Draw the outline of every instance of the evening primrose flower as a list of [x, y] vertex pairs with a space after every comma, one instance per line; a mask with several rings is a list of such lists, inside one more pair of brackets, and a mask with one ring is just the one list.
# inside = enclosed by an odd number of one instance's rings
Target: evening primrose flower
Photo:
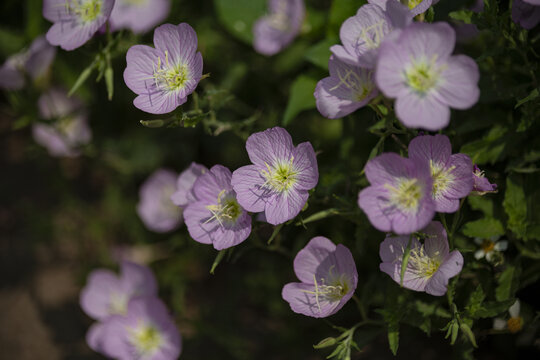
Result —
[[193, 189], [195, 181], [203, 174], [209, 170], [205, 166], [192, 162], [189, 167], [180, 174], [177, 180], [176, 187], [176, 191], [171, 195], [171, 199], [174, 204], [184, 209], [188, 204], [196, 201], [195, 193], [194, 195]]
[[331, 52], [340, 60], [351, 65], [358, 66], [365, 68], [374, 68], [380, 46], [384, 39], [388, 35], [396, 28], [406, 27], [411, 21], [411, 17], [408, 14], [408, 10], [398, 2], [391, 2], [385, 11], [379, 5], [368, 4], [360, 7], [356, 15], [349, 18], [341, 25], [340, 32], [340, 39], [343, 45], [335, 45], [330, 48]]
[[423, 162], [417, 162], [402, 157], [394, 153], [384, 153], [369, 161], [365, 167], [365, 173], [371, 185], [359, 192], [358, 205], [367, 215], [372, 225], [380, 231], [393, 232], [400, 234], [409, 234], [425, 227], [433, 219], [436, 205], [432, 197], [432, 191], [433, 183], [429, 167]]
[[191, 26], [186, 23], [182, 23], [177, 26], [169, 24], [162, 25], [154, 30], [154, 48], [144, 45], [135, 45], [128, 50], [126, 58], [127, 66], [124, 72], [124, 80], [127, 86], [139, 96], [133, 101], [136, 107], [146, 112], [156, 114], [162, 114], [170, 112], [187, 101], [187, 96], [193, 92], [202, 77], [203, 62], [201, 53], [197, 51], [197, 35]]
[[398, 118], [406, 126], [412, 128], [422, 128], [433, 131], [441, 129], [448, 125], [450, 118], [450, 108], [461, 109], [468, 109], [478, 101], [479, 91], [477, 84], [479, 79], [478, 67], [474, 60], [464, 55], [451, 56], [455, 43], [455, 31], [446, 23], [414, 23], [381, 45], [377, 62], [375, 76], [375, 81], [379, 89], [386, 97], [396, 98], [395, 109]]
[[508, 310], [510, 317], [507, 321], [501, 318], [495, 318], [493, 322], [493, 328], [496, 330], [503, 330], [508, 329], [511, 333], [515, 333], [519, 332], [522, 328], [524, 323], [523, 319], [520, 315], [520, 302], [517, 298], [515, 302]]
[[120, 360], [147, 359], [158, 360], [177, 360], [181, 352], [181, 336], [168, 310], [162, 301], [154, 297], [140, 297], [129, 300], [126, 315], [114, 315], [106, 319], [99, 327], [100, 336], [96, 338], [90, 337], [86, 339], [94, 342], [95, 349], [108, 357]]
[[47, 40], [53, 45], [59, 46], [65, 50], [73, 50], [81, 46], [85, 43], [105, 24], [109, 17], [114, 6], [115, 0], [44, 0], [43, 5], [43, 14], [46, 19], [54, 23], [46, 35]]
[[282, 291], [282, 298], [287, 301], [294, 312], [317, 318], [323, 318], [334, 314], [341, 309], [353, 295], [357, 287], [358, 275], [354, 260], [350, 251], [346, 246], [340, 244], [336, 246], [332, 241], [322, 236], [318, 236], [312, 239], [303, 249], [299, 251], [294, 260], [294, 270], [296, 275], [301, 282], [289, 283], [285, 285]]
[[152, 272], [148, 267], [125, 261], [120, 264], [120, 277], [110, 270], [104, 269], [98, 269], [91, 272], [88, 277], [87, 283], [81, 292], [80, 299], [80, 306], [87, 315], [96, 320], [103, 320], [112, 315], [117, 314], [126, 314], [129, 300], [138, 296], [153, 296], [157, 295], [157, 282]]
[[[415, 16], [425, 12], [433, 5], [435, 5], [440, 0], [408, 0], [406, 4], [407, 9], [409, 10], [412, 16]], [[401, 3], [400, 0], [368, 0], [368, 3], [373, 4], [377, 4], [385, 10], [389, 3]]]
[[485, 177], [485, 173], [477, 165], [473, 165], [473, 188], [470, 195], [484, 195], [487, 193], [493, 193], [497, 192], [497, 184], [491, 184], [489, 180]]
[[522, 27], [526, 29], [531, 29], [540, 23], [540, 1], [536, 0], [514, 0], [512, 4], [512, 11], [511, 16], [513, 21], [518, 24]]
[[113, 31], [126, 28], [131, 30], [137, 34], [144, 33], [152, 29], [166, 18], [169, 13], [171, 4], [170, 0], [116, 0], [109, 20], [110, 26]]
[[473, 187], [473, 180], [471, 173], [473, 168], [471, 159], [466, 154], [452, 154], [450, 141], [447, 136], [438, 134], [433, 136], [429, 135], [419, 136], [415, 137], [409, 144], [408, 149], [409, 158], [417, 162], [422, 162], [429, 166], [433, 181], [432, 196], [435, 203], [435, 211], [440, 212], [451, 213], [457, 211], [460, 203], [459, 199], [468, 196]]
[[188, 205], [184, 212], [185, 222], [192, 238], [200, 243], [213, 244], [215, 249], [220, 250], [234, 246], [244, 241], [249, 235], [251, 231], [251, 217], [238, 202], [237, 196], [231, 184], [231, 171], [222, 165], [215, 165], [208, 171], [198, 177], [193, 186], [193, 193], [196, 199]]
[[401, 272], [403, 255], [410, 240], [411, 241], [409, 258], [403, 280], [403, 287], [416, 291], [422, 291], [435, 296], [441, 296], [446, 293], [448, 280], [460, 273], [463, 265], [463, 257], [460, 252], [456, 250], [449, 252], [447, 235], [441, 223], [437, 221], [433, 221], [421, 232], [425, 237], [423, 245], [418, 238], [412, 235], [394, 237], [390, 235], [380, 244], [380, 255], [381, 259], [380, 270], [386, 273], [397, 283], [401, 284]]
[[329, 67], [330, 77], [327, 77], [318, 82], [314, 94], [316, 101], [317, 108], [322, 115], [332, 119], [342, 117], [351, 113], [364, 106], [379, 93], [372, 79], [372, 71], [344, 63], [333, 55], [329, 59]]
[[316, 186], [318, 179], [318, 172], [316, 156], [312, 146], [308, 141], [294, 147], [290, 134], [284, 129], [280, 127], [275, 127], [264, 131], [252, 134], [246, 141], [246, 148], [250, 159], [253, 165], [244, 166], [234, 171], [232, 178], [232, 185], [238, 196], [238, 201], [245, 210], [256, 213], [264, 211], [267, 222], [274, 225], [283, 223], [295, 217], [302, 209], [306, 203], [309, 196], [308, 191]]
[[305, 13], [304, 0], [268, 0], [269, 14], [264, 16], [256, 21], [253, 28], [254, 39], [253, 44], [254, 48], [258, 53], [269, 56], [273, 55], [281, 51], [289, 45], [298, 34], [301, 28]]
[[489, 239], [475, 238], [474, 240], [476, 244], [480, 246], [480, 249], [475, 252], [474, 257], [479, 260], [485, 257], [488, 262], [493, 263], [499, 263], [503, 259], [501, 252], [507, 250], [508, 246], [508, 241], [504, 240], [498, 241], [499, 236], [493, 236]]
[[176, 183], [178, 175], [174, 171], [163, 169], [158, 169], [141, 186], [139, 192], [139, 201], [137, 205], [137, 212], [144, 224], [149, 230], [160, 233], [172, 231], [180, 225], [182, 221], [182, 211], [172, 202], [171, 197], [176, 190]]
[[92, 137], [92, 133], [87, 121], [87, 114], [83, 107], [82, 101], [75, 97], [69, 97], [66, 91], [60, 88], [52, 88], [38, 98], [38, 108], [40, 116], [43, 119], [52, 121], [49, 123], [41, 122], [37, 122], [32, 125], [32, 136], [37, 143], [46, 148], [49, 154], [56, 157], [75, 157], [80, 155], [79, 147], [90, 142]]

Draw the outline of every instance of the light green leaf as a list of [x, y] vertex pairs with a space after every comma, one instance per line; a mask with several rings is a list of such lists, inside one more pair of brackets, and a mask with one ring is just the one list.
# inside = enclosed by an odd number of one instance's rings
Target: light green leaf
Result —
[[518, 101], [516, 105], [515, 104], [515, 109], [519, 107], [525, 103], [533, 100], [540, 96], [539, 89], [540, 88], [534, 88], [529, 95], [522, 99]]
[[214, 4], [216, 9], [219, 20], [224, 25], [227, 30], [239, 39], [246, 43], [251, 44], [253, 41], [253, 36], [252, 29], [256, 20], [267, 12], [267, 0], [214, 0]]
[[300, 75], [292, 84], [289, 97], [289, 101], [286, 108], [283, 119], [283, 125], [286, 126], [302, 111], [315, 108], [315, 99], [313, 94], [317, 83], [317, 81], [309, 77], [302, 75]]
[[477, 210], [482, 212], [488, 217], [493, 217], [494, 213], [494, 205], [492, 199], [486, 196], [468, 196], [467, 201], [473, 210]]
[[513, 286], [515, 267], [513, 266], [508, 266], [504, 272], [500, 276], [498, 280], [498, 285], [495, 292], [496, 299], [499, 301], [503, 301], [508, 299], [513, 296], [513, 290], [516, 286]]
[[508, 217], [508, 228], [520, 238], [527, 240], [527, 204], [521, 181], [516, 177], [508, 177], [506, 184], [507, 185], [503, 205]]
[[329, 28], [328, 30], [329, 34], [337, 36], [342, 23], [348, 18], [354, 16], [359, 8], [363, 5], [367, 3], [367, 0], [333, 0], [330, 8], [329, 19]]
[[475, 238], [476, 237], [487, 239], [493, 236], [499, 236], [505, 234], [504, 228], [500, 221], [493, 218], [484, 218], [479, 220], [469, 222], [464, 225], [462, 230], [463, 234], [469, 237]]
[[308, 49], [304, 57], [313, 64], [318, 66], [328, 71], [328, 62], [331, 54], [330, 49], [331, 46], [336, 44], [340, 41], [337, 39], [332, 37], [324, 40], [314, 45]]
[[475, 315], [477, 311], [481, 308], [482, 303], [485, 299], [485, 295], [481, 285], [478, 285], [478, 286], [474, 292], [470, 294], [469, 300], [467, 304], [466, 309], [470, 316], [470, 317], [475, 318]]

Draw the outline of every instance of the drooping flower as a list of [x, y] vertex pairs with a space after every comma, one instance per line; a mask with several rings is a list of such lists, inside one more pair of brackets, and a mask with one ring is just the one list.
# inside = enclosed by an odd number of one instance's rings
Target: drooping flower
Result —
[[411, 239], [410, 254], [403, 280], [403, 286], [414, 291], [422, 291], [435, 296], [441, 296], [446, 293], [448, 280], [456, 275], [461, 271], [463, 264], [463, 257], [460, 252], [456, 250], [449, 252], [447, 235], [441, 223], [433, 220], [421, 233], [425, 234], [424, 244], [420, 243], [419, 239], [412, 235], [394, 237], [389, 236], [380, 244], [380, 255], [381, 259], [380, 270], [386, 273], [397, 283], [401, 284], [401, 271], [403, 255]]
[[511, 16], [513, 21], [518, 24], [522, 27], [526, 29], [531, 29], [540, 23], [540, 2], [533, 0], [514, 0], [512, 4], [512, 12]]
[[398, 2], [390, 2], [385, 10], [378, 5], [368, 4], [360, 7], [356, 15], [349, 18], [343, 23], [340, 29], [340, 39], [343, 45], [334, 45], [330, 49], [335, 56], [342, 61], [351, 65], [367, 68], [374, 68], [377, 58], [379, 48], [385, 37], [391, 33], [395, 28], [400, 28], [408, 25], [413, 17], [409, 16], [407, 8]]
[[112, 315], [119, 314], [125, 315], [128, 309], [127, 308], [129, 300], [139, 296], [157, 296], [157, 282], [152, 272], [148, 267], [125, 261], [120, 264], [121, 270], [120, 277], [110, 270], [102, 269], [98, 269], [91, 272], [88, 277], [86, 286], [82, 289], [80, 297], [80, 305], [84, 312], [93, 319], [102, 321]]
[[147, 32], [163, 21], [169, 14], [171, 4], [170, 0], [116, 0], [109, 21], [112, 30], [125, 29], [129, 29], [137, 34]]
[[305, 9], [303, 0], [268, 0], [269, 14], [264, 16], [256, 21], [253, 28], [254, 41], [253, 44], [254, 48], [258, 53], [269, 56], [273, 55], [281, 51], [289, 45], [298, 34], [301, 28], [305, 13]]
[[495, 318], [493, 321], [493, 328], [496, 330], [503, 330], [508, 329], [511, 333], [515, 333], [519, 332], [522, 328], [524, 323], [523, 319], [520, 315], [520, 302], [517, 298], [515, 302], [508, 310], [510, 316], [507, 320], [500, 318]]
[[23, 88], [25, 82], [24, 75], [26, 73], [35, 81], [43, 77], [48, 71], [56, 55], [56, 48], [50, 45], [46, 40], [44, 36], [39, 36], [33, 40], [29, 48], [11, 56], [7, 60], [0, 68], [0, 88], [8, 90], [18, 90]]
[[182, 221], [182, 211], [172, 202], [171, 197], [176, 190], [176, 183], [178, 175], [174, 171], [163, 169], [159, 169], [154, 172], [142, 185], [139, 192], [139, 201], [137, 205], [137, 212], [144, 224], [149, 230], [160, 233], [172, 231], [180, 225]]
[[59, 88], [52, 88], [38, 98], [38, 106], [40, 117], [46, 120], [52, 120], [51, 124], [39, 122], [32, 125], [32, 134], [35, 141], [39, 144], [46, 148], [51, 156], [64, 157], [75, 157], [80, 155], [79, 147], [90, 142], [92, 134], [87, 122], [87, 114], [83, 107], [82, 102], [75, 97], [68, 97], [67, 92]]
[[345, 246], [340, 244], [336, 245], [330, 240], [324, 237], [319, 236], [313, 238], [303, 249], [299, 251], [294, 260], [294, 270], [296, 275], [301, 282], [289, 283], [283, 287], [282, 296], [289, 304], [294, 312], [317, 318], [323, 318], [334, 314], [342, 308], [353, 295], [357, 287], [358, 275], [353, 257], [349, 249]]
[[364, 106], [379, 93], [372, 79], [372, 71], [344, 63], [333, 55], [329, 59], [329, 67], [330, 77], [327, 77], [318, 82], [314, 95], [316, 99], [317, 108], [322, 115], [328, 118], [339, 118], [349, 114]]
[[478, 66], [473, 59], [464, 55], [451, 56], [455, 43], [455, 31], [446, 23], [414, 23], [381, 45], [376, 67], [375, 81], [379, 89], [389, 98], [396, 98], [395, 109], [398, 118], [405, 126], [415, 128], [422, 128], [435, 131], [447, 126], [450, 119], [450, 108], [461, 109], [471, 108], [479, 99], [479, 90], [477, 85], [479, 78]]
[[409, 158], [416, 162], [421, 162], [429, 166], [433, 181], [432, 196], [435, 203], [435, 211], [440, 212], [451, 213], [457, 211], [460, 203], [459, 199], [468, 196], [473, 187], [473, 180], [470, 175], [473, 169], [471, 160], [466, 154], [452, 154], [450, 141], [447, 136], [438, 134], [433, 136], [429, 135], [419, 136], [415, 137], [410, 143], [408, 147]]
[[187, 96], [193, 92], [202, 77], [203, 62], [201, 53], [197, 51], [197, 35], [191, 26], [186, 23], [182, 23], [176, 26], [171, 24], [164, 24], [154, 30], [154, 48], [144, 45], [135, 45], [128, 50], [126, 58], [127, 66], [124, 72], [124, 80], [127, 86], [138, 95], [133, 102], [136, 107], [146, 112], [156, 114], [162, 114], [170, 112], [187, 101]]
[[270, 224], [277, 225], [292, 219], [299, 213], [306, 203], [309, 195], [308, 191], [316, 186], [318, 179], [318, 171], [316, 157], [312, 146], [308, 141], [294, 147], [291, 136], [284, 128], [275, 127], [264, 131], [252, 134], [247, 140], [246, 147], [250, 159], [253, 165], [244, 166], [234, 171], [232, 179], [232, 184], [238, 196], [238, 202], [248, 211], [256, 213], [264, 211], [266, 219]]
[[[410, 12], [412, 16], [415, 16], [425, 12], [433, 5], [439, 2], [439, 0], [407, 0], [407, 7]], [[400, 0], [368, 0], [368, 3], [373, 4], [377, 4], [385, 10], [388, 4], [395, 3], [400, 3]]]
[[65, 50], [73, 50], [85, 44], [107, 21], [112, 11], [115, 0], [44, 0], [43, 5], [43, 16], [48, 20], [54, 23], [47, 33], [46, 38], [53, 45], [59, 46]]
[[215, 165], [196, 180], [192, 190], [196, 200], [190, 203], [184, 211], [185, 222], [192, 238], [200, 243], [213, 244], [215, 249], [220, 250], [237, 245], [247, 239], [251, 231], [251, 217], [239, 203], [237, 196], [231, 184], [231, 171], [222, 165]]
[[129, 300], [126, 315], [114, 315], [108, 318], [94, 329], [94, 334], [87, 335], [87, 340], [93, 349], [111, 358], [122, 360], [144, 359], [161, 360], [177, 360], [181, 352], [181, 336], [168, 310], [162, 301], [154, 297], [140, 297]]
[[473, 188], [470, 195], [483, 195], [487, 193], [493, 193], [497, 192], [497, 184], [491, 184], [485, 176], [484, 172], [476, 165], [474, 165], [473, 170]]
[[369, 161], [365, 167], [365, 173], [371, 185], [359, 192], [358, 203], [359, 207], [365, 212], [373, 226], [379, 230], [387, 232], [391, 231], [400, 234], [409, 234], [425, 227], [431, 220], [435, 213], [435, 203], [431, 195], [433, 184], [429, 167], [423, 163], [404, 158], [394, 153], [384, 153]]
[[488, 262], [492, 264], [498, 265], [505, 261], [502, 252], [508, 248], [508, 241], [504, 240], [498, 241], [500, 236], [493, 236], [489, 239], [475, 238], [474, 242], [481, 247], [475, 252], [474, 257], [479, 260], [485, 257]]
[[189, 167], [180, 174], [177, 180], [176, 187], [176, 191], [171, 197], [172, 202], [179, 207], [184, 208], [190, 203], [196, 201], [196, 198], [193, 189], [195, 181], [203, 174], [209, 170], [205, 166], [192, 162]]

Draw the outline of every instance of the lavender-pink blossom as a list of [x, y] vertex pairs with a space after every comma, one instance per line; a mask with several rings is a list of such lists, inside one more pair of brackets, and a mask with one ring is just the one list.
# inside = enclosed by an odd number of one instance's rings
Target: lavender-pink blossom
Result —
[[147, 32], [163, 21], [169, 14], [171, 4], [171, 0], [116, 0], [109, 21], [112, 30], [129, 29], [138, 34]]
[[351, 113], [364, 106], [379, 93], [372, 79], [372, 70], [365, 69], [343, 62], [333, 55], [329, 59], [329, 67], [330, 77], [327, 77], [318, 82], [314, 93], [317, 108], [322, 115], [332, 119], [342, 117]]
[[299, 251], [294, 260], [294, 272], [301, 282], [287, 283], [282, 290], [282, 298], [287, 301], [294, 312], [317, 318], [323, 318], [334, 314], [340, 310], [354, 294], [358, 281], [358, 275], [354, 260], [350, 251], [346, 246], [340, 244], [336, 246], [332, 241], [322, 236], [318, 236], [312, 239], [303, 249]]
[[447, 126], [450, 119], [450, 108], [461, 109], [468, 109], [478, 101], [479, 95], [478, 81], [479, 77], [478, 67], [474, 60], [464, 55], [451, 56], [455, 42], [455, 31], [446, 23], [414, 23], [383, 43], [380, 49], [375, 74], [375, 81], [378, 87], [384, 95], [390, 98], [396, 98], [395, 109], [398, 118], [406, 127], [421, 128], [435, 131]]
[[459, 207], [460, 199], [467, 196], [473, 188], [473, 180], [471, 176], [472, 169], [472, 161], [466, 154], [452, 154], [450, 141], [447, 136], [438, 134], [433, 136], [429, 135], [418, 136], [413, 139], [409, 144], [408, 150], [409, 158], [416, 162], [421, 162], [427, 165], [431, 172], [433, 182], [432, 197], [435, 203], [435, 211], [440, 212], [451, 213], [457, 211]]
[[54, 23], [47, 33], [47, 40], [53, 45], [59, 46], [65, 50], [73, 50], [85, 44], [107, 21], [112, 11], [115, 0], [43, 0], [43, 16], [48, 20]]
[[289, 45], [298, 34], [301, 28], [305, 13], [304, 0], [268, 0], [269, 14], [264, 16], [256, 21], [253, 28], [254, 41], [253, 46], [258, 53], [269, 56], [279, 52]]
[[511, 16], [513, 21], [521, 26], [526, 29], [531, 29], [537, 26], [540, 21], [540, 1], [534, 0], [514, 0], [512, 4], [512, 11]]
[[473, 187], [470, 195], [484, 195], [487, 193], [493, 193], [497, 192], [497, 184], [492, 184], [485, 175], [483, 171], [476, 165], [474, 165], [473, 170]]
[[205, 166], [192, 162], [189, 167], [180, 174], [177, 180], [176, 187], [176, 191], [171, 195], [171, 199], [174, 204], [182, 208], [184, 208], [188, 205], [196, 200], [195, 193], [194, 195], [193, 189], [195, 181], [203, 174], [209, 170]]
[[197, 51], [197, 35], [191, 26], [186, 23], [182, 23], [176, 26], [171, 24], [164, 24], [154, 30], [154, 48], [144, 45], [135, 45], [128, 50], [126, 58], [127, 66], [124, 72], [124, 80], [127, 86], [138, 95], [133, 102], [136, 107], [146, 112], [156, 114], [162, 114], [170, 112], [187, 101], [187, 96], [193, 92], [202, 77], [203, 62], [201, 53]]
[[426, 226], [432, 219], [435, 213], [435, 203], [431, 197], [433, 183], [428, 165], [404, 158], [394, 153], [383, 153], [368, 162], [365, 167], [365, 173], [371, 185], [359, 192], [358, 205], [367, 215], [372, 225], [380, 231], [391, 232], [399, 234], [408, 234], [419, 230]]
[[171, 197], [176, 190], [176, 183], [178, 175], [174, 171], [163, 169], [159, 169], [154, 172], [142, 185], [139, 192], [139, 201], [137, 205], [137, 213], [147, 228], [155, 232], [162, 233], [171, 231], [178, 227], [182, 221], [182, 211], [172, 202]]
[[403, 280], [403, 287], [416, 291], [422, 291], [435, 296], [441, 296], [446, 293], [448, 280], [456, 275], [461, 271], [464, 260], [460, 252], [456, 250], [450, 252], [446, 232], [440, 222], [434, 221], [421, 231], [425, 244], [421, 244], [418, 238], [412, 235], [393, 237], [389, 235], [380, 245], [380, 255], [381, 259], [380, 270], [386, 273], [397, 283], [401, 284], [401, 271], [403, 255], [411, 239], [410, 254]]
[[247, 239], [251, 231], [251, 217], [238, 202], [237, 196], [231, 184], [231, 171], [225, 167], [220, 165], [216, 165], [197, 178], [193, 187], [193, 193], [196, 199], [188, 205], [184, 212], [185, 222], [192, 238], [200, 243], [213, 244], [215, 249], [220, 250], [237, 245]]
[[280, 127], [275, 127], [264, 131], [252, 134], [247, 140], [246, 147], [250, 159], [253, 165], [244, 166], [234, 171], [232, 178], [232, 184], [237, 194], [239, 204], [248, 211], [256, 213], [264, 211], [267, 221], [271, 224], [275, 225], [283, 223], [295, 217], [301, 210], [307, 201], [309, 195], [308, 191], [316, 186], [318, 179], [318, 172], [316, 156], [312, 146], [308, 141], [294, 147], [290, 134], [284, 129]]
[[[407, 0], [407, 7], [410, 12], [412, 16], [415, 16], [425, 12], [433, 5], [439, 2], [439, 0]], [[401, 3], [400, 0], [368, 0], [368, 3], [373, 4], [377, 4], [385, 10], [389, 4], [396, 3]]]

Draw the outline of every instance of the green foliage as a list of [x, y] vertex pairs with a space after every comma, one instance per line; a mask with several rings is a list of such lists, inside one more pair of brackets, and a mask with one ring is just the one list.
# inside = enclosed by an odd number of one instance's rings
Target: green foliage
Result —
[[216, 9], [219, 20], [228, 31], [239, 39], [248, 44], [251, 44], [253, 40], [252, 29], [254, 24], [257, 19], [265, 14], [266, 10], [266, 0], [214, 0], [214, 5]]
[[323, 69], [328, 70], [328, 62], [331, 54], [330, 47], [338, 42], [337, 38], [331, 37], [326, 39], [325, 39], [309, 48], [305, 54], [306, 59], [311, 62], [311, 63], [320, 67]]
[[527, 202], [521, 181], [516, 177], [507, 177], [505, 197], [503, 203], [504, 208], [508, 217], [508, 228], [519, 238], [523, 238], [527, 241]]
[[301, 74], [292, 84], [290, 91], [290, 95], [288, 103], [283, 116], [283, 125], [285, 126], [289, 125], [296, 116], [302, 111], [315, 108], [315, 100], [313, 95], [317, 82], [315, 79]]
[[497, 236], [505, 234], [504, 228], [501, 222], [493, 218], [484, 218], [478, 220], [469, 222], [464, 225], [462, 231], [464, 235], [471, 237], [476, 237], [484, 239], [488, 239], [493, 236]]

